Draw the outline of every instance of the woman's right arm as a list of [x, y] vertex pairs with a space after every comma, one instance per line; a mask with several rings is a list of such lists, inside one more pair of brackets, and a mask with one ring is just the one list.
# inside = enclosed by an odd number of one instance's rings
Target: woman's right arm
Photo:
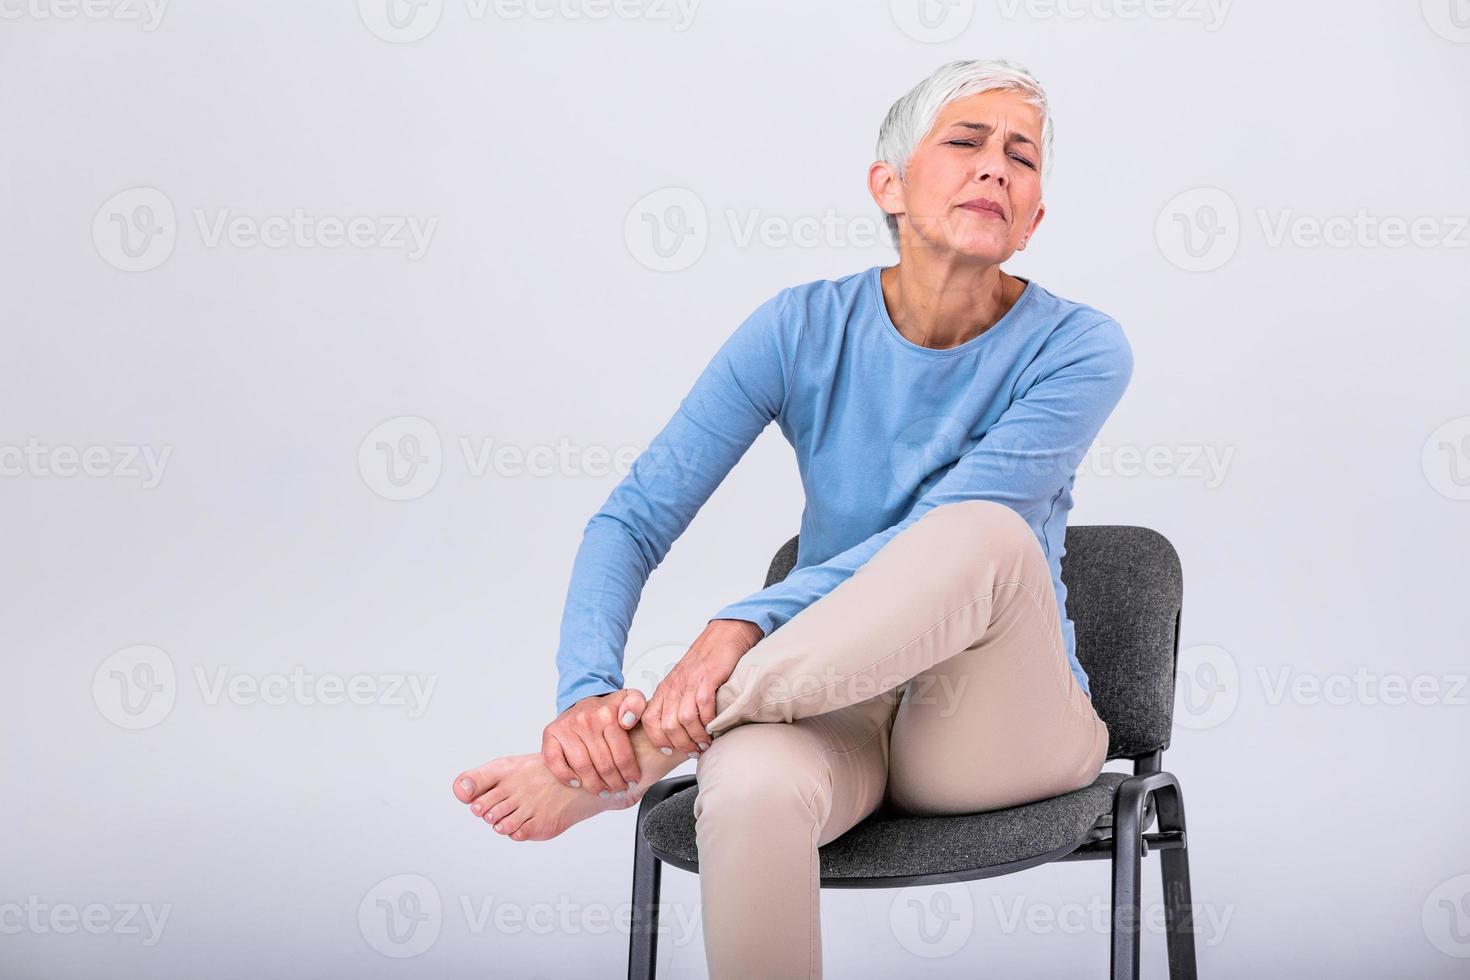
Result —
[[623, 652], [632, 618], [646, 581], [699, 510], [765, 427], [782, 412], [792, 376], [801, 325], [789, 289], [784, 289], [753, 311], [722, 344], [669, 419], [585, 526], [568, 585], [556, 658], [559, 676], [556, 700], [558, 716], [581, 700], [623, 689]]

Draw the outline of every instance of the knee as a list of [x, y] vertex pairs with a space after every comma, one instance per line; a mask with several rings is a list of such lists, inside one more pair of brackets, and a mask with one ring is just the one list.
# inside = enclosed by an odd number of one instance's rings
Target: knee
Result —
[[920, 522], [927, 523], [932, 531], [946, 542], [964, 552], [973, 553], [972, 549], [983, 548], [989, 549], [1006, 548], [1023, 552], [1040, 551], [1040, 544], [1033, 529], [1018, 512], [1005, 504], [985, 499], [970, 499], [938, 505], [921, 517]]
[[735, 727], [717, 738], [698, 760], [698, 788], [694, 811], [697, 826], [722, 819], [733, 819], [754, 827], [772, 827], [771, 818], [786, 815], [799, 818], [798, 826], [822, 819], [821, 809], [826, 801], [821, 791], [824, 781], [821, 769], [800, 750], [789, 723], [752, 723]]

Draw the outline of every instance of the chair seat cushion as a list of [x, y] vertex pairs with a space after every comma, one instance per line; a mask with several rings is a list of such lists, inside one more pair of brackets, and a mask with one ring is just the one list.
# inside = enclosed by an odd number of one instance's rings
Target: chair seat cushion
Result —
[[[1131, 774], [1104, 770], [1091, 785], [1064, 795], [1013, 807], [974, 814], [935, 817], [907, 815], [884, 806], [818, 851], [823, 879], [890, 877], [950, 873], [1001, 866], [1051, 853], [1069, 845], [1079, 845], [1093, 838], [1110, 836], [1111, 813], [1117, 786]], [[651, 807], [644, 821], [644, 836], [654, 849], [690, 864], [698, 864], [693, 807], [698, 786], [692, 786]], [[1109, 832], [1100, 834], [1093, 829], [1108, 824]]]

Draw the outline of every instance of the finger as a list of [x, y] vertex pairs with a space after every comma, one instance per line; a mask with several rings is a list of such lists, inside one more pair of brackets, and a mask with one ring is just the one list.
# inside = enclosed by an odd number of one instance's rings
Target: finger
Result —
[[662, 716], [664, 697], [661, 690], [656, 690], [653, 698], [649, 701], [643, 714], [644, 731], [650, 742], [656, 746], [663, 755], [672, 755], [674, 750], [670, 743], [659, 722]]
[[633, 784], [641, 783], [642, 778], [630, 736], [623, 728], [614, 725], [607, 728], [604, 733], [604, 737], [609, 747], [613, 762], [628, 788], [636, 788]]
[[702, 678], [696, 692], [696, 704], [698, 711], [702, 730], [709, 736], [708, 727], [717, 714], [715, 690], [716, 685], [711, 677], [707, 676]]
[[591, 757], [593, 765], [601, 778], [602, 785], [597, 794], [600, 798], [607, 799], [615, 792], [625, 791], [626, 785], [613, 761], [612, 754], [604, 736], [598, 731], [583, 736], [583, 741]]
[[696, 746], [678, 717], [684, 693], [680, 692], [677, 696], [671, 696], [664, 704], [660, 724], [676, 758], [684, 758], [692, 753], [696, 753]]
[[646, 701], [641, 691], [635, 689], [627, 692], [621, 703], [618, 712], [619, 723], [623, 729], [630, 730], [638, 724], [642, 717], [646, 708]]
[[700, 720], [696, 699], [696, 690], [687, 690], [681, 700], [679, 711], [679, 719], [683, 730], [690, 741], [694, 743], [697, 751], [701, 752], [708, 748], [708, 735], [703, 728], [703, 724]]
[[574, 788], [580, 788], [581, 782], [566, 759], [565, 753], [560, 743], [553, 733], [547, 731], [543, 735], [542, 758], [547, 767], [559, 782]]
[[572, 732], [565, 736], [562, 746], [565, 755], [576, 776], [580, 780], [583, 790], [594, 795], [607, 788], [596, 769], [588, 751], [583, 737], [580, 733]]

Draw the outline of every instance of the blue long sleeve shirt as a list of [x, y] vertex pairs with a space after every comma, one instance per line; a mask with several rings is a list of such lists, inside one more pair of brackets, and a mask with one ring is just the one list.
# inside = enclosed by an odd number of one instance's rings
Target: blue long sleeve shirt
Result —
[[1050, 563], [1070, 668], [1089, 697], [1088, 677], [1077, 660], [1060, 567], [1076, 469], [1129, 384], [1133, 353], [1119, 323], [1090, 306], [1058, 297], [1031, 280], [1001, 320], [960, 346], [937, 350], [912, 343], [896, 330], [882, 297], [879, 265], [835, 280], [818, 280], [783, 289], [752, 312], [724, 341], [666, 423], [586, 525], [566, 594], [558, 651], [557, 713], [583, 698], [621, 689], [624, 644], [645, 583], [706, 500], [769, 423], [776, 420], [795, 454], [805, 495], [796, 565], [785, 580], [721, 607], [708, 619], [748, 619], [768, 635], [853, 574], [884, 544], [932, 508], [950, 502], [985, 498], [1011, 507], [1033, 528]]

